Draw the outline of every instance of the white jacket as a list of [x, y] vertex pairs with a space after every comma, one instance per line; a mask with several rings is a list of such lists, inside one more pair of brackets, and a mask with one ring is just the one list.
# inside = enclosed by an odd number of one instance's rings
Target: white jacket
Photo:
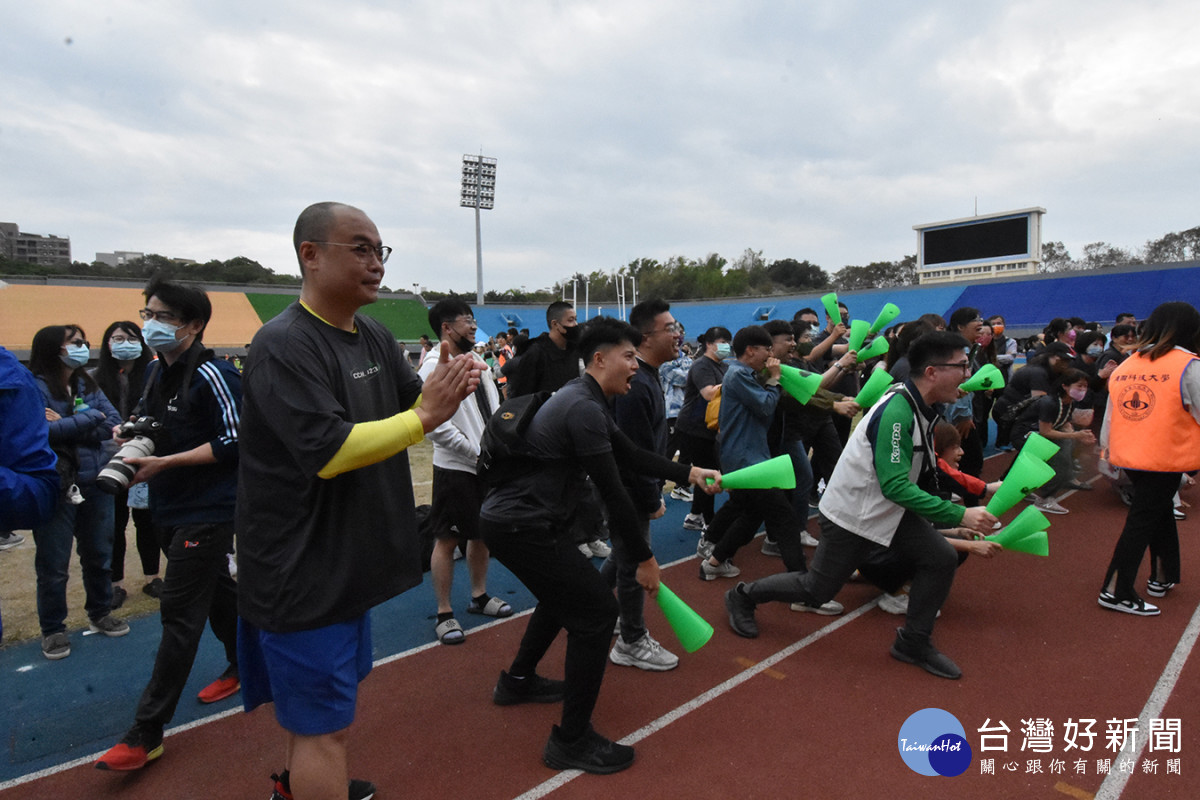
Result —
[[[467, 396], [451, 418], [429, 433], [428, 437], [433, 443], [433, 463], [436, 467], [474, 473], [480, 449], [482, 434], [487, 421], [483, 417], [474, 396]], [[471, 356], [485, 366], [480, 375], [481, 385], [487, 396], [489, 408], [494, 412], [500, 404], [499, 394], [494, 379], [482, 358], [472, 351]], [[424, 381], [436, 368], [440, 355], [440, 347], [434, 347], [422, 360], [418, 373]]]

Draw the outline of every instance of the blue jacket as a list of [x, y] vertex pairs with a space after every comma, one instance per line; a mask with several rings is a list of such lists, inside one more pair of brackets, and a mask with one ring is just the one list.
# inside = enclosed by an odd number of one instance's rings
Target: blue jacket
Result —
[[0, 530], [29, 529], [43, 522], [55, 509], [59, 486], [55, 453], [50, 449], [43, 402], [33, 375], [10, 353], [0, 346], [0, 466]]
[[36, 379], [45, 407], [52, 409], [62, 417], [49, 423], [49, 442], [52, 447], [60, 449], [74, 448], [79, 463], [76, 484], [82, 487], [94, 483], [99, 472], [108, 461], [109, 451], [101, 444], [112, 439], [112, 428], [122, 422], [119, 414], [101, 390], [97, 389], [85, 393], [83, 379], [75, 379], [75, 397], [81, 397], [88, 409], [76, 412], [74, 398], [60, 399], [52, 397], [44, 379], [37, 375]]
[[[163, 424], [164, 432], [156, 443], [155, 455], [167, 455], [187, 451], [209, 443], [217, 460], [214, 464], [178, 467], [161, 471], [149, 482], [151, 515], [156, 524], [170, 526], [233, 522], [236, 496], [238, 452], [238, 431], [242, 401], [240, 373], [229, 362], [213, 358], [213, 353], [198, 342], [171, 366], [160, 359], [146, 370], [146, 379], [150, 387], [136, 413], [150, 415]], [[182, 397], [186, 385], [186, 398]]]
[[735, 360], [730, 365], [723, 378], [719, 420], [720, 461], [722, 472], [728, 472], [768, 460], [772, 456], [767, 438], [781, 390], [776, 386], [763, 386], [750, 368]]

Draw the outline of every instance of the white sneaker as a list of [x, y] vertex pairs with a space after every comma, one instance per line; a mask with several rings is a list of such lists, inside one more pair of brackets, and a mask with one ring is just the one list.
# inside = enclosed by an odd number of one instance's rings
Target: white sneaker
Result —
[[801, 545], [807, 547], [817, 547], [820, 541], [818, 540], [806, 531], [801, 531]]
[[602, 540], [597, 539], [580, 546], [581, 552], [586, 548], [588, 553], [584, 553], [591, 557], [606, 558], [610, 555], [612, 551], [611, 547]]
[[1068, 514], [1069, 510], [1062, 506], [1053, 497], [1043, 497], [1034, 493], [1032, 503], [1039, 509], [1045, 513], [1056, 514]]
[[687, 502], [691, 502], [693, 499], [693, 495], [692, 490], [680, 486], [676, 486], [670, 493], [670, 497], [673, 499]]
[[612, 663], [622, 666], [630, 666], [649, 671], [668, 671], [678, 666], [679, 658], [667, 650], [647, 632], [633, 644], [627, 644], [619, 637], [611, 650], [609, 657]]
[[907, 592], [899, 592], [895, 594], [883, 593], [878, 601], [878, 607], [885, 612], [894, 615], [906, 615], [908, 609], [909, 597]]
[[692, 530], [703, 531], [707, 528], [702, 514], [694, 514], [690, 513], [685, 516], [683, 523], [683, 529]]
[[702, 535], [698, 541], [696, 553], [698, 557], [704, 560], [710, 558], [715, 547], [715, 543], [708, 540]]
[[810, 612], [825, 616], [836, 616], [844, 613], [844, 607], [841, 603], [831, 600], [818, 607], [809, 606], [802, 603], [791, 603], [790, 607], [792, 611], [803, 612]]
[[740, 569], [727, 560], [718, 565], [714, 566], [710, 563], [710, 559], [708, 558], [701, 561], [700, 570], [700, 578], [706, 581], [710, 581], [719, 578], [732, 578], [740, 575]]

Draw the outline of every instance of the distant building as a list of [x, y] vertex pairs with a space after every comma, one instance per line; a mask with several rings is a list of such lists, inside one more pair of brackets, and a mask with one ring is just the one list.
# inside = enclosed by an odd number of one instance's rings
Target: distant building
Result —
[[114, 267], [124, 266], [134, 261], [144, 258], [145, 254], [141, 252], [129, 251], [117, 251], [110, 253], [96, 253], [95, 261]]
[[1042, 258], [1041, 218], [1047, 211], [1039, 206], [1017, 210], [912, 226], [918, 235], [918, 255], [917, 272], [919, 284], [962, 282], [978, 282], [983, 280], [1037, 274]]
[[69, 267], [72, 263], [69, 238], [50, 235], [33, 234], [20, 231], [17, 223], [0, 223], [0, 255], [9, 260], [41, 265], [60, 265]]

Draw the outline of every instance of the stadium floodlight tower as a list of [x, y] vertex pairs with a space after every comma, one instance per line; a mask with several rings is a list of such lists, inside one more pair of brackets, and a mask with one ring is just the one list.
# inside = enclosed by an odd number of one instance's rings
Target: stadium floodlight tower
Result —
[[495, 181], [497, 160], [494, 158], [483, 157], [482, 153], [478, 155], [464, 154], [462, 161], [462, 178], [460, 206], [475, 209], [476, 258], [477, 262], [477, 296], [476, 305], [482, 306], [484, 301], [480, 216], [480, 209], [492, 209], [494, 205]]

